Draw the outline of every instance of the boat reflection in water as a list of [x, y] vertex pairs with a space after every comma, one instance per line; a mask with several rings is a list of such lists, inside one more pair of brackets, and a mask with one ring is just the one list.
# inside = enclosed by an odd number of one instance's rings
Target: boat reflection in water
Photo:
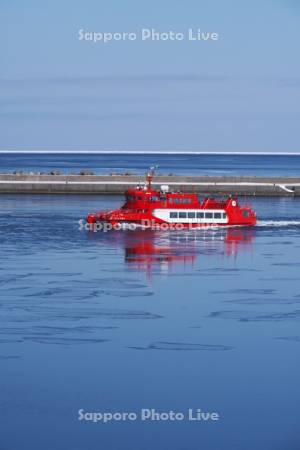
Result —
[[110, 247], [123, 248], [125, 263], [136, 269], [144, 270], [149, 273], [153, 272], [168, 272], [172, 266], [180, 266], [194, 265], [197, 258], [215, 256], [236, 258], [239, 252], [251, 251], [252, 245], [254, 238], [254, 232], [253, 228], [220, 228], [218, 229], [203, 230], [175, 231], [139, 230], [131, 231], [111, 231], [107, 233], [97, 232], [89, 232], [89, 238], [103, 246]]

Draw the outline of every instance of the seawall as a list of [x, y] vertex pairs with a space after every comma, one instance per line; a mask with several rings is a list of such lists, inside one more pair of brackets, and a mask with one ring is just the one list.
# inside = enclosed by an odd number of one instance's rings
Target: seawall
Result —
[[[126, 189], [136, 186], [140, 182], [144, 183], [145, 179], [141, 176], [125, 175], [38, 175], [22, 174], [18, 175], [10, 174], [0, 174], [0, 194], [93, 194], [97, 195], [106, 194], [123, 194]], [[220, 176], [216, 177], [208, 176], [175, 176], [155, 176], [153, 183], [153, 187], [158, 187], [163, 184], [169, 185], [170, 189], [174, 191], [191, 192], [196, 192], [200, 194], [218, 194], [222, 195], [231, 194], [250, 196], [300, 196], [300, 178], [290, 177], [265, 177], [243, 176], [236, 177], [228, 176]]]

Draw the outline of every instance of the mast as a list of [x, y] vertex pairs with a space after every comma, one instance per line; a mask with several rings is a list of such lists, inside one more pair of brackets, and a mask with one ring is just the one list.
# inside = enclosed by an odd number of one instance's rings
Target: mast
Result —
[[155, 175], [155, 171], [157, 168], [157, 166], [153, 166], [149, 168], [147, 175], [147, 189], [150, 190], [152, 189], [152, 184], [151, 184], [153, 179]]

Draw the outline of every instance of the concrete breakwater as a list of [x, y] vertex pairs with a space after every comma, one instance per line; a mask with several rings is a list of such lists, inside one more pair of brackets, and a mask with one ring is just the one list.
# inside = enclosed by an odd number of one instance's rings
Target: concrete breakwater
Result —
[[[106, 194], [122, 194], [129, 188], [145, 182], [145, 178], [141, 176], [131, 175], [51, 175], [13, 174], [0, 174], [0, 194], [93, 194], [97, 195]], [[290, 177], [266, 177], [244, 176], [235, 177], [231, 176], [193, 176], [159, 175], [154, 178], [153, 187], [158, 188], [163, 184], [169, 185], [171, 191], [194, 192], [205, 195], [225, 195], [232, 194], [250, 196], [300, 196], [300, 178]]]

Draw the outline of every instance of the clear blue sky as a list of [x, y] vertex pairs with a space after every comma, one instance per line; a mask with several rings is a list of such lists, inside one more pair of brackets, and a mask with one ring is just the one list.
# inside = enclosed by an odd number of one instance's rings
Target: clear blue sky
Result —
[[[0, 30], [1, 71], [0, 76], [0, 150], [107, 150], [300, 151], [299, 129], [300, 125], [300, 1], [294, 0], [159, 0], [110, 0], [105, 2], [97, 0], [54, 0], [50, 1], [30, 0], [2, 0], [0, 4], [1, 25]], [[185, 32], [189, 27], [218, 32], [220, 36], [218, 42], [140, 42], [113, 42], [105, 45], [78, 41], [78, 30], [139, 32], [142, 28], [155, 28], [161, 31], [171, 30]]]

